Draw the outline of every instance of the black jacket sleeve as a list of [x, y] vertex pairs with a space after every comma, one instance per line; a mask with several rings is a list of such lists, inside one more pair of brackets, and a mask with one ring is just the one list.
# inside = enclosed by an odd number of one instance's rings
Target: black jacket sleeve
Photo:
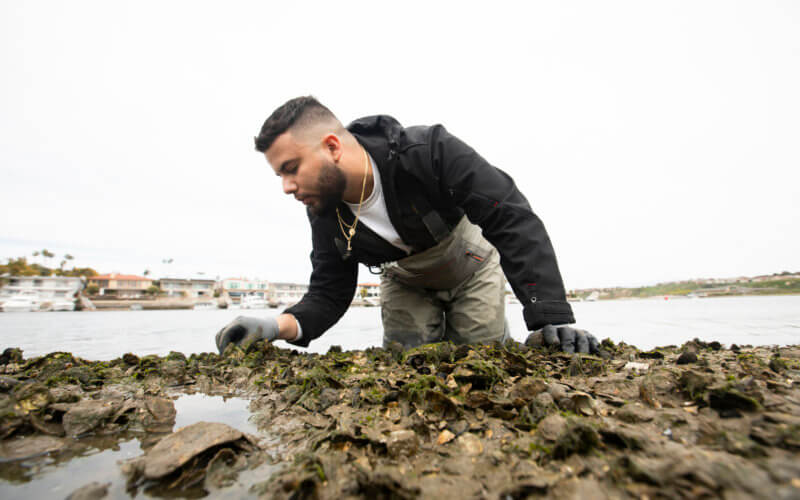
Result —
[[490, 164], [466, 144], [445, 130], [444, 126], [438, 125], [430, 128], [429, 144], [433, 173], [439, 180], [440, 193], [463, 209], [470, 221], [481, 227], [484, 237], [498, 249], [503, 270], [515, 294], [523, 305], [524, 319], [529, 330], [536, 330], [547, 324], [563, 324], [576, 322], [568, 302], [553, 247], [542, 222], [533, 212], [527, 200], [518, 189], [510, 176]]
[[324, 218], [313, 216], [308, 212], [312, 231], [312, 245], [311, 260], [313, 268], [308, 291], [299, 302], [283, 311], [295, 316], [302, 328], [302, 338], [291, 344], [307, 347], [312, 340], [320, 336], [338, 321], [348, 308], [354, 296], [357, 281], [358, 265], [355, 259], [343, 260], [334, 243], [336, 226]]

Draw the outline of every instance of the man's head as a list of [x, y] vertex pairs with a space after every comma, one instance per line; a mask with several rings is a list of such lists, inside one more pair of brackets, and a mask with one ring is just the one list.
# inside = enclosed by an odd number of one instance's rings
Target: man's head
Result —
[[265, 154], [275, 173], [282, 178], [283, 190], [308, 206], [313, 213], [320, 214], [330, 211], [341, 201], [346, 187], [346, 177], [339, 165], [343, 152], [343, 142], [351, 136], [332, 112], [312, 96], [293, 98], [275, 110], [264, 123], [258, 136], [254, 138], [256, 150]]

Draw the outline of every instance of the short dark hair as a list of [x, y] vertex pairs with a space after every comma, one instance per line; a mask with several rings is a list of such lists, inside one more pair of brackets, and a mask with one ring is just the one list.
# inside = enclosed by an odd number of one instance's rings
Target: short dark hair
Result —
[[258, 136], [254, 137], [255, 149], [262, 153], [266, 152], [277, 138], [295, 124], [300, 123], [313, 123], [319, 121], [332, 119], [338, 121], [333, 113], [313, 96], [303, 96], [291, 99], [276, 109], [264, 122]]

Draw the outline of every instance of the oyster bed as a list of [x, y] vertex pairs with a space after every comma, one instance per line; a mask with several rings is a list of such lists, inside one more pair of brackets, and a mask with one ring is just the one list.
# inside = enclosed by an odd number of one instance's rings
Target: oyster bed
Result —
[[[153, 496], [247, 495], [274, 498], [414, 498], [418, 497], [519, 498], [538, 496], [573, 498], [698, 498], [800, 498], [800, 347], [725, 346], [699, 341], [647, 351], [605, 340], [601, 356], [557, 353], [513, 343], [487, 346], [428, 345], [404, 352], [399, 348], [310, 354], [259, 343], [246, 352], [231, 345], [224, 355], [125, 356], [109, 361], [88, 361], [60, 352], [26, 360], [18, 349], [7, 349], [0, 357], [0, 477], [12, 483], [29, 474], [44, 457], [68, 460], [97, 439], [118, 443], [137, 437], [144, 454], [119, 463], [129, 496], [143, 490]], [[175, 416], [174, 397], [188, 393], [221, 394], [247, 398], [260, 435], [253, 436], [219, 422], [198, 422], [173, 431]], [[72, 493], [72, 498], [104, 498], [109, 487], [86, 478], [87, 485]]]

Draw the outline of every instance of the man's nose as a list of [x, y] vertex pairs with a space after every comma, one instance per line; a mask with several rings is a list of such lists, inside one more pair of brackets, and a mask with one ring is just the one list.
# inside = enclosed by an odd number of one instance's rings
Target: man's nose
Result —
[[282, 178], [282, 182], [283, 190], [285, 194], [291, 194], [297, 191], [297, 185], [295, 181], [287, 176]]

